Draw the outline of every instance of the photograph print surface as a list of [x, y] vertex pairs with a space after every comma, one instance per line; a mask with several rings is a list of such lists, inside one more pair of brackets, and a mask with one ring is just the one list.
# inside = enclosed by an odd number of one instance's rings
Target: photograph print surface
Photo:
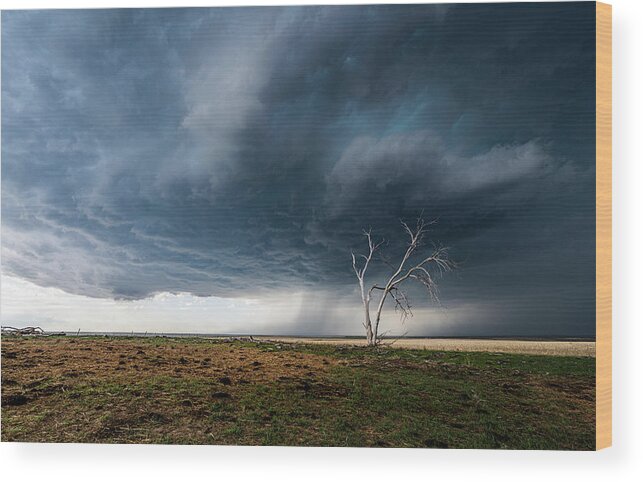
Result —
[[2, 434], [2, 441], [591, 450], [595, 447], [596, 222], [596, 3], [531, 3], [2, 11]]

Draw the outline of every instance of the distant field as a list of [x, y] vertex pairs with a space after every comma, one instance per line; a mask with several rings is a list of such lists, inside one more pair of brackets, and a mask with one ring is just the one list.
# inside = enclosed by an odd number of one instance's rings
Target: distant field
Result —
[[[397, 340], [386, 340], [386, 343], [395, 348], [403, 348], [448, 351], [462, 351], [515, 353], [560, 356], [588, 356], [595, 357], [595, 342], [591, 341], [518, 340], [504, 339], [465, 339], [443, 338], [402, 338]], [[361, 346], [365, 345], [365, 340], [346, 338], [282, 337], [255, 337], [259, 339], [281, 342], [312, 344], [353, 345]]]
[[591, 450], [594, 446], [595, 360], [590, 356], [550, 356], [484, 352], [385, 348], [377, 349], [313, 343], [247, 342], [189, 338], [148, 338], [70, 337], [24, 338], [2, 337], [2, 441], [342, 446], [543, 449]]

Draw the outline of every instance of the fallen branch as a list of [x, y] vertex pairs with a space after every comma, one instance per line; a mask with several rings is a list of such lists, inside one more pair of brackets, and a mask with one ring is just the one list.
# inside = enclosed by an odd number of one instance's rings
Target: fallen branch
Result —
[[30, 326], [22, 328], [18, 328], [9, 326], [2, 326], [1, 329], [2, 334], [7, 335], [33, 336], [40, 336], [61, 335], [65, 333], [48, 333], [39, 326], [34, 327]]

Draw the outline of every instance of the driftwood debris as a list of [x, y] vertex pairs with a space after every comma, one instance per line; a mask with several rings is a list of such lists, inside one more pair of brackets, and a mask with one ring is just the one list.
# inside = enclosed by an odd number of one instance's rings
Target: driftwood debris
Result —
[[4, 326], [0, 328], [3, 335], [8, 335], [31, 336], [43, 336], [58, 335], [62, 335], [65, 333], [48, 333], [39, 326], [34, 327], [30, 326], [22, 328], [18, 328], [9, 326]]

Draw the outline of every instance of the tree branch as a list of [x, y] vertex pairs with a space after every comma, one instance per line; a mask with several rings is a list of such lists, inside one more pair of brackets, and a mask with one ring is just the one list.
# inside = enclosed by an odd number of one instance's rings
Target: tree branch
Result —
[[[419, 216], [414, 227], [400, 220], [403, 229], [408, 236], [408, 243], [400, 261], [397, 266], [392, 263], [380, 252], [381, 259], [392, 269], [392, 273], [383, 287], [375, 283], [366, 291], [364, 281], [367, 269], [373, 258], [374, 253], [378, 252], [384, 241], [374, 242], [370, 229], [362, 231], [368, 242], [368, 254], [357, 254], [351, 252], [352, 266], [359, 282], [365, 309], [365, 320], [363, 324], [367, 329], [367, 337], [370, 344], [377, 344], [381, 338], [378, 333], [382, 310], [389, 295], [393, 300], [395, 311], [400, 313], [401, 321], [404, 322], [406, 318], [413, 315], [411, 305], [405, 292], [400, 289], [400, 285], [409, 278], [420, 282], [427, 289], [430, 299], [440, 304], [438, 287], [434, 279], [434, 273], [441, 275], [446, 272], [453, 270], [456, 266], [454, 262], [449, 259], [448, 248], [434, 245], [432, 254], [409, 267], [407, 267], [414, 255], [423, 244], [423, 239], [430, 226], [438, 221], [426, 222]], [[370, 304], [372, 295], [375, 290], [382, 291], [373, 325], [375, 330], [371, 331]], [[364, 260], [360, 266], [358, 259]]]

